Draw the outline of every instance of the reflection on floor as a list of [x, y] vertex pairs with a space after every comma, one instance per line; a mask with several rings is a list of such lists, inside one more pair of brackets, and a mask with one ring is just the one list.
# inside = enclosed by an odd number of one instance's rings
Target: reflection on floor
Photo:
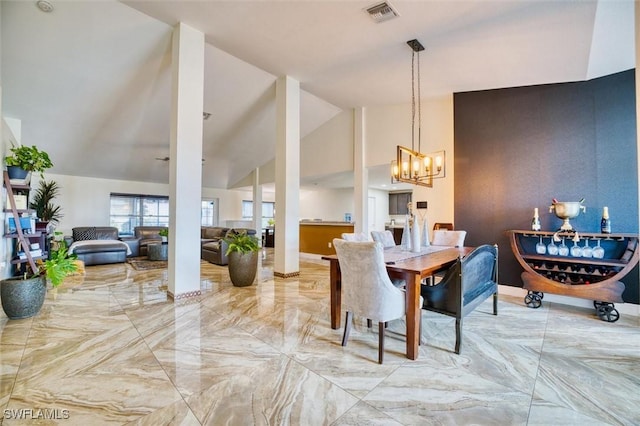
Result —
[[417, 362], [404, 358], [403, 321], [391, 323], [384, 365], [377, 365], [377, 326], [367, 330], [365, 320], [357, 318], [347, 347], [340, 346], [341, 331], [329, 327], [328, 267], [323, 261], [301, 258], [301, 275], [293, 279], [273, 279], [271, 250], [261, 264], [258, 285], [237, 289], [229, 283], [227, 268], [202, 263], [202, 296], [174, 304], [166, 298], [166, 270], [137, 271], [127, 264], [87, 267], [86, 276], [69, 279], [62, 287], [49, 291], [42, 311], [33, 319], [10, 321], [0, 312], [0, 400], [5, 424], [32, 424], [35, 416], [55, 417], [51, 423], [70, 425], [127, 424], [197, 424], [386, 425], [442, 424], [531, 425], [640, 424], [640, 328], [636, 317], [624, 316], [616, 323], [602, 322], [591, 310], [544, 302], [540, 309], [525, 308], [520, 298], [501, 296], [498, 317], [491, 316], [490, 299], [465, 319], [462, 355], [454, 354], [454, 322], [450, 318], [424, 312], [424, 342]]

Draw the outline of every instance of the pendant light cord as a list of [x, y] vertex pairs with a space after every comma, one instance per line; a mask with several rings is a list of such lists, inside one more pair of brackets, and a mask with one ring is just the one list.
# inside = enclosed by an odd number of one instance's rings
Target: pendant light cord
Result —
[[[418, 123], [418, 152], [421, 152], [421, 107], [420, 68], [419, 53], [414, 50], [412, 54], [412, 129], [412, 150], [415, 150], [415, 135], [416, 101], [416, 74], [417, 76], [417, 83], [418, 103], [417, 107]], [[416, 65], [416, 55], [417, 57], [417, 68]]]

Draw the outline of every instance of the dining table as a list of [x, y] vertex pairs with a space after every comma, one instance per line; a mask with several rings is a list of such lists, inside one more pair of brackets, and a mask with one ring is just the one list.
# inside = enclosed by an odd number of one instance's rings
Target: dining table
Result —
[[[445, 270], [452, 266], [457, 260], [472, 251], [473, 247], [459, 247], [431, 246], [423, 247], [420, 252], [411, 252], [398, 246], [385, 249], [384, 256], [387, 271], [391, 279], [400, 279], [406, 281], [406, 357], [412, 360], [418, 359], [420, 336], [420, 323], [422, 306], [420, 306], [420, 291], [423, 279]], [[330, 287], [331, 329], [339, 329], [341, 324], [341, 276], [340, 267], [337, 255], [326, 255], [321, 258], [330, 262]]]

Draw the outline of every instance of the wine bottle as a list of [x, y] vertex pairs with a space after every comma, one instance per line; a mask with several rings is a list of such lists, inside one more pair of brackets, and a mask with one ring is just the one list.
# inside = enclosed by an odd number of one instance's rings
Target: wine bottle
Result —
[[531, 230], [536, 231], [540, 231], [541, 227], [541, 223], [540, 221], [538, 208], [534, 208], [534, 215], [531, 224]]
[[606, 207], [603, 207], [603, 211], [601, 221], [601, 233], [608, 234], [612, 233], [611, 232], [611, 222], [609, 216], [608, 207], [604, 206]]

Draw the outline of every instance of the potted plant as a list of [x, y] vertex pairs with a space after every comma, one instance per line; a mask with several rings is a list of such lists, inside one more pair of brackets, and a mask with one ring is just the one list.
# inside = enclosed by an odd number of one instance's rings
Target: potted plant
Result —
[[54, 166], [50, 159], [48, 154], [34, 146], [25, 146], [21, 145], [17, 146], [14, 145], [10, 150], [12, 154], [5, 157], [5, 162], [7, 166], [7, 170], [11, 179], [23, 179], [27, 177], [28, 172], [38, 172], [42, 178], [44, 178], [43, 171]]
[[47, 286], [47, 279], [54, 288], [61, 284], [64, 278], [77, 270], [76, 255], [68, 253], [66, 244], [63, 239], [56, 250], [52, 250], [50, 258], [44, 261], [38, 260], [36, 264], [38, 270], [32, 271], [30, 265], [26, 263], [26, 271], [19, 276], [8, 278], [0, 281], [0, 294], [2, 306], [5, 313], [10, 319], [19, 319], [32, 317], [38, 313], [43, 305]]
[[35, 192], [29, 207], [35, 211], [40, 223], [36, 223], [36, 230], [46, 229], [48, 224], [57, 225], [63, 216], [61, 207], [53, 204], [52, 200], [58, 195], [60, 188], [56, 182], [52, 180], [50, 181], [41, 180], [39, 183], [39, 187]]
[[258, 260], [258, 252], [260, 248], [258, 240], [254, 235], [250, 235], [245, 231], [236, 232], [231, 230], [223, 240], [229, 245], [225, 253], [228, 257], [228, 266], [230, 278], [234, 286], [242, 287], [252, 285], [256, 275]]
[[168, 228], [167, 228], [160, 230], [159, 233], [158, 233], [162, 240], [162, 243], [166, 243], [168, 242], [168, 238], [169, 232]]

